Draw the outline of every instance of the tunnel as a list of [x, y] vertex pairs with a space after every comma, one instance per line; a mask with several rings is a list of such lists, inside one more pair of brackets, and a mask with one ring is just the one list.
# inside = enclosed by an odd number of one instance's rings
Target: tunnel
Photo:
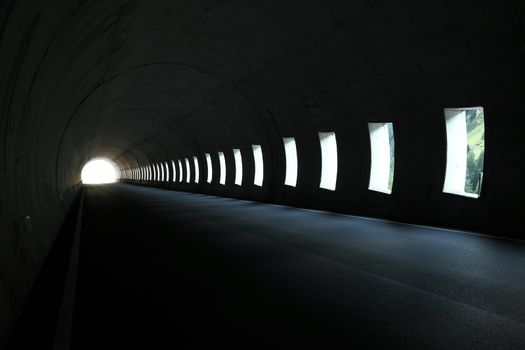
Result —
[[[275, 1], [205, 0], [3, 0], [0, 4], [0, 185], [0, 349], [197, 348], [213, 345], [235, 348], [338, 348], [525, 348], [525, 228], [523, 199], [525, 195], [525, 3], [517, 0], [400, 1], [291, 0]], [[92, 160], [108, 161], [116, 183], [92, 185], [81, 174]]]

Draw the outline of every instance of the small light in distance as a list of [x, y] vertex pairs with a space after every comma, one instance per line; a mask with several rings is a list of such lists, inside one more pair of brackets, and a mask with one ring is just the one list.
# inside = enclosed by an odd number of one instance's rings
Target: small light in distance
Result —
[[88, 162], [83, 168], [81, 174], [81, 179], [84, 184], [100, 184], [113, 183], [117, 181], [117, 172], [116, 167], [111, 161], [104, 159], [95, 159]]

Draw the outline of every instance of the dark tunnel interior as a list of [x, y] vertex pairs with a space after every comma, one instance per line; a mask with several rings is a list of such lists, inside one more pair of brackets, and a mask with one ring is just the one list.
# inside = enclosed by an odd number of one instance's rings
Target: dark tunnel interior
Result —
[[[514, 0], [407, 1], [377, 0], [240, 1], [236, 0], [4, 0], [0, 2], [0, 130], [2, 137], [0, 168], [0, 348], [5, 344], [15, 327], [38, 274], [81, 187], [81, 169], [91, 159], [103, 157], [114, 162], [123, 183], [383, 219], [396, 222], [464, 230], [518, 240], [525, 239], [523, 215], [525, 160], [525, 2]], [[448, 162], [452, 157], [446, 110], [482, 106], [483, 110], [484, 163], [477, 198], [443, 192]], [[391, 193], [370, 190], [373, 153], [371, 123], [392, 123], [396, 149]], [[337, 141], [337, 181], [334, 190], [319, 187], [324, 160], [319, 134], [334, 133]], [[167, 162], [170, 179], [179, 159], [192, 181], [155, 181], [141, 177], [130, 178], [125, 172]], [[297, 156], [297, 185], [285, 186], [286, 161], [285, 138], [295, 139]], [[252, 145], [260, 146], [264, 162], [262, 186], [254, 184], [256, 164]], [[236, 181], [234, 148], [242, 154], [243, 182], [237, 186]], [[220, 184], [218, 152], [224, 152], [226, 171], [225, 185]], [[207, 183], [207, 154], [211, 155], [213, 179]], [[195, 181], [196, 161], [199, 165], [200, 181]]]

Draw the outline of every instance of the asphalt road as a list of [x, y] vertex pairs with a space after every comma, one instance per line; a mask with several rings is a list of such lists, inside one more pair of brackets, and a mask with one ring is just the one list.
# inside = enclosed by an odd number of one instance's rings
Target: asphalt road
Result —
[[128, 348], [162, 349], [215, 347], [238, 348], [348, 348], [525, 349], [525, 243], [459, 232], [412, 226], [322, 212], [129, 185], [90, 186], [86, 189], [73, 329], [73, 349]]

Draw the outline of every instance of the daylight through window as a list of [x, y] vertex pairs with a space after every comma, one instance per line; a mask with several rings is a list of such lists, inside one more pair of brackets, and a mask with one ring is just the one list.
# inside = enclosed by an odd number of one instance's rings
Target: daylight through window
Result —
[[369, 123], [368, 125], [370, 138], [371, 154], [371, 162], [369, 188], [371, 190], [390, 194], [392, 189], [394, 174], [395, 150], [394, 142], [393, 123]]
[[290, 137], [288, 138], [283, 138], [283, 143], [284, 143], [286, 163], [285, 167], [285, 185], [295, 187], [296, 185], [298, 168], [297, 151], [295, 139], [296, 138]]
[[447, 139], [447, 161], [445, 179], [443, 192], [474, 198], [478, 198], [480, 194], [482, 185], [484, 160], [485, 140], [484, 119], [484, 111], [482, 107], [472, 107], [468, 108], [448, 108], [444, 110], [445, 116]]

